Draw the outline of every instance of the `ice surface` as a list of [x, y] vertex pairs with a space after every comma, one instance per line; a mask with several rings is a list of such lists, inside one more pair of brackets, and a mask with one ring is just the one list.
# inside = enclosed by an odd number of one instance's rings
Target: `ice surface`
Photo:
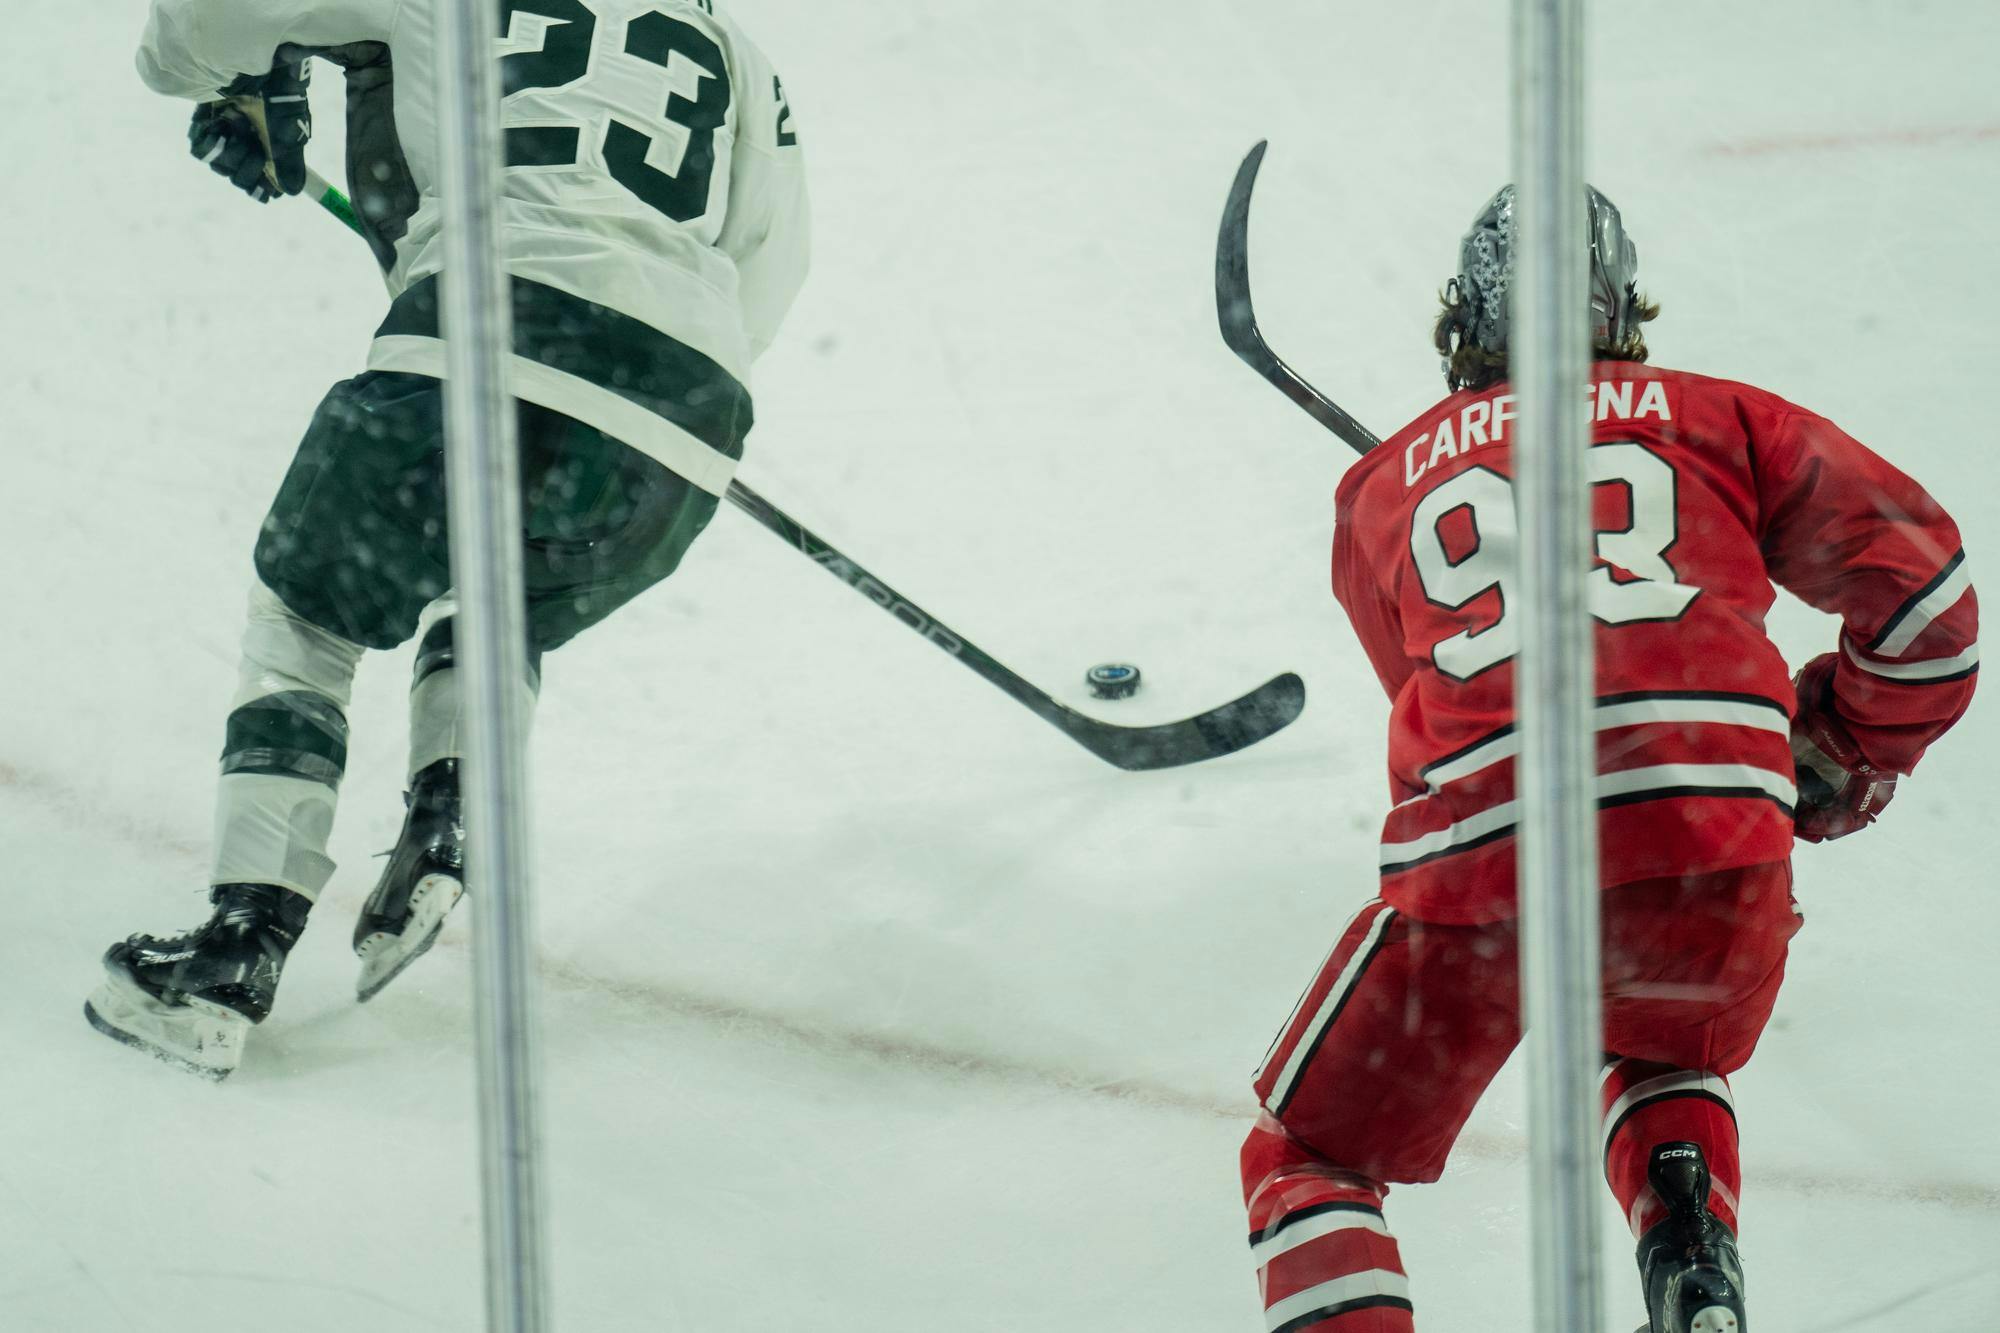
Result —
[[[780, 346], [762, 364], [746, 479], [1015, 667], [1083, 703], [1082, 670], [1110, 657], [1142, 664], [1146, 692], [1101, 714], [1147, 722], [1197, 711], [1294, 667], [1313, 691], [1302, 722], [1254, 752], [1185, 772], [1127, 775], [1102, 766], [728, 511], [669, 584], [551, 660], [537, 744], [553, 1280], [561, 1327], [590, 1330], [1213, 1330], [1259, 1326], [1233, 1167], [1253, 1064], [1339, 923], [1369, 892], [1386, 707], [1325, 586], [1331, 492], [1348, 453], [1228, 357], [1212, 327], [1210, 251], [1224, 191], [1243, 150], [1270, 136], [1252, 247], [1265, 331], [1299, 368], [1384, 433], [1440, 394], [1426, 329], [1460, 229], [1505, 172], [1505, 7], [1106, 0], [868, 5], [742, 0], [734, 8], [784, 72], [814, 169], [818, 268]], [[404, 653], [364, 666], [333, 884], [237, 1077], [211, 1088], [92, 1035], [78, 1010], [112, 937], [198, 919], [210, 788], [255, 527], [319, 393], [357, 368], [383, 302], [366, 251], [302, 202], [257, 209], [185, 158], [184, 116], [129, 73], [144, 7], [131, 2], [10, 12], [0, 362], [6, 369], [0, 846], [16, 916], [0, 942], [7, 1094], [0, 1117], [0, 1325], [10, 1330], [470, 1330], [480, 1318], [466, 918], [375, 1004], [354, 1006], [347, 927], [398, 824]], [[1591, 177], [1622, 206], [1665, 317], [1650, 331], [1659, 362], [1756, 382], [1828, 414], [1927, 482], [1961, 518], [1977, 570], [2000, 539], [1990, 468], [2000, 12], [1985, 4], [1836, 5], [1594, 5]], [[2000, 1162], [1993, 1150], [1995, 709], [1983, 700], [1866, 837], [1799, 857], [1806, 929], [1764, 1050], [1737, 1082], [1747, 1161], [1745, 1249], [1760, 1330], [1990, 1330], [2000, 1325]], [[1426, 1329], [1525, 1327], [1521, 1092], [1509, 1070], [1441, 1183], [1390, 1200]], [[1610, 1329], [1637, 1322], [1627, 1243], [1606, 1203]], [[1829, 623], [1787, 602], [1774, 625], [1794, 661], [1831, 644]], [[321, 79], [319, 163], [338, 163], [337, 80]]]

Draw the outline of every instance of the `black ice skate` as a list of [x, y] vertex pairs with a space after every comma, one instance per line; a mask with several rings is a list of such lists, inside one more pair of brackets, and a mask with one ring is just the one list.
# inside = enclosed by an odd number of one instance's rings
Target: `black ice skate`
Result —
[[1651, 1187], [1668, 1208], [1668, 1216], [1640, 1239], [1637, 1256], [1651, 1322], [1641, 1333], [1746, 1333], [1743, 1274], [1733, 1232], [1706, 1207], [1711, 1177], [1699, 1146], [1687, 1142], [1659, 1144], [1653, 1151], [1648, 1173]]
[[448, 913], [463, 894], [463, 828], [457, 759], [443, 759], [416, 773], [406, 799], [406, 823], [379, 882], [365, 904], [353, 936], [354, 949], [363, 961], [356, 996], [366, 1002], [432, 946]]
[[210, 897], [217, 909], [208, 923], [174, 937], [136, 935], [111, 947], [104, 957], [106, 979], [85, 1003], [85, 1017], [99, 1032], [218, 1081], [238, 1067], [245, 1033], [269, 1014], [288, 951], [296, 943], [312, 905], [308, 899], [287, 889], [258, 884], [226, 884], [213, 887]]

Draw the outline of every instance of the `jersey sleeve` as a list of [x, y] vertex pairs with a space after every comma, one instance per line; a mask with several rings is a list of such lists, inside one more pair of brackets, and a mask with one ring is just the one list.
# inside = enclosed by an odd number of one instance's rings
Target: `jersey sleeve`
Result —
[[806, 277], [810, 262], [810, 214], [802, 153], [784, 85], [760, 51], [745, 40], [738, 49], [740, 117], [725, 220], [717, 244], [737, 265], [742, 316], [752, 358], [760, 356], [775, 338]]
[[1753, 451], [1762, 518], [1760, 538], [1769, 572], [1780, 585], [1844, 622], [1833, 684], [1834, 708], [1872, 764], [1896, 772], [1911, 772], [1926, 748], [1964, 713], [1974, 690], [1978, 662], [1976, 601], [1958, 528], [1943, 508], [1917, 483], [1823, 418], [1795, 409], [1779, 413], [1764, 430], [1753, 432]]
[[141, 79], [156, 92], [197, 101], [211, 100], [240, 76], [268, 74], [279, 46], [328, 47], [363, 41], [389, 41], [403, 0], [154, 0], [136, 62]]

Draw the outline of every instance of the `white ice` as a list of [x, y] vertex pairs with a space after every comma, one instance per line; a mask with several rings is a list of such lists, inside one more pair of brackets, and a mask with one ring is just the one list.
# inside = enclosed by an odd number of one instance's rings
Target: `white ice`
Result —
[[[818, 267], [781, 344], [762, 365], [746, 479], [1015, 668], [1079, 703], [1089, 663], [1136, 660], [1149, 686], [1101, 716], [1150, 721], [1196, 712], [1295, 667], [1312, 689], [1302, 722], [1254, 752], [1179, 772], [1132, 776], [1106, 768], [727, 509], [673, 581], [549, 661], [536, 762], [552, 1284], [569, 1330], [1222, 1330], [1260, 1327], [1233, 1162], [1250, 1111], [1246, 1076], [1340, 922], [1370, 893], [1386, 705], [1326, 586], [1331, 491], [1349, 455], [1227, 355], [1212, 327], [1210, 248], [1224, 190], [1243, 151], [1271, 137], [1252, 248], [1266, 332], [1303, 371], [1384, 433], [1441, 394], [1427, 326], [1461, 228], [1506, 173], [1506, 6], [1448, 3], [740, 0], [735, 9], [784, 71], [815, 173]], [[367, 1008], [353, 1004], [349, 926], [398, 822], [405, 652], [364, 668], [333, 882], [238, 1075], [213, 1088], [91, 1034], [78, 1009], [112, 938], [200, 919], [211, 786], [256, 525], [323, 388], [357, 369], [383, 300], [366, 251], [305, 202], [252, 206], [185, 156], [185, 109], [148, 95], [129, 70], [142, 4], [11, 6], [0, 237], [5, 420], [0, 857], [12, 913], [0, 935], [0, 1327], [10, 1330], [467, 1330], [481, 1317], [466, 914], [432, 955]], [[1996, 335], [2000, 10], [1983, 2], [1871, 5], [1593, 4], [1591, 176], [1621, 204], [1640, 247], [1660, 363], [1754, 381], [1829, 415], [1926, 482], [1958, 514], [1979, 572], [2000, 543], [1990, 464]], [[1799, 856], [1806, 928], [1765, 1046], [1737, 1083], [1747, 1165], [1744, 1244], [1762, 1333], [2000, 1329], [2000, 1158], [1994, 1151], [1996, 709], [1983, 699], [1866, 836]], [[1511, 1068], [1478, 1115], [1444, 1181], [1391, 1198], [1424, 1329], [1526, 1328], [1522, 1096]], [[1628, 1242], [1606, 1202], [1607, 1329], [1639, 1322]], [[1786, 602], [1773, 627], [1795, 662], [1832, 644], [1830, 623]], [[319, 164], [338, 165], [338, 80], [321, 73]]]

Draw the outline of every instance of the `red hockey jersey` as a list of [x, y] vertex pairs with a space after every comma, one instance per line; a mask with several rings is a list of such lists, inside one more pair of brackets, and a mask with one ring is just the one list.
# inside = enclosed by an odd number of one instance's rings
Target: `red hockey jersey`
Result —
[[[1623, 362], [1598, 362], [1588, 392], [1595, 419], [1590, 460], [1597, 538], [1589, 591], [1596, 626], [1600, 844], [1604, 885], [1781, 860], [1792, 847], [1791, 672], [1763, 629], [1775, 582], [1844, 621], [1834, 688], [1837, 710], [1872, 763], [1903, 774], [1966, 708], [1975, 685], [1977, 609], [1955, 524], [1920, 486], [1826, 420], [1751, 386]], [[1379, 850], [1383, 897], [1416, 919], [1469, 925], [1515, 914], [1514, 672], [1519, 618], [1508, 614], [1517, 547], [1509, 449], [1515, 398], [1506, 385], [1449, 396], [1355, 465], [1338, 488], [1333, 585], [1393, 703], [1388, 746], [1392, 799]]]

